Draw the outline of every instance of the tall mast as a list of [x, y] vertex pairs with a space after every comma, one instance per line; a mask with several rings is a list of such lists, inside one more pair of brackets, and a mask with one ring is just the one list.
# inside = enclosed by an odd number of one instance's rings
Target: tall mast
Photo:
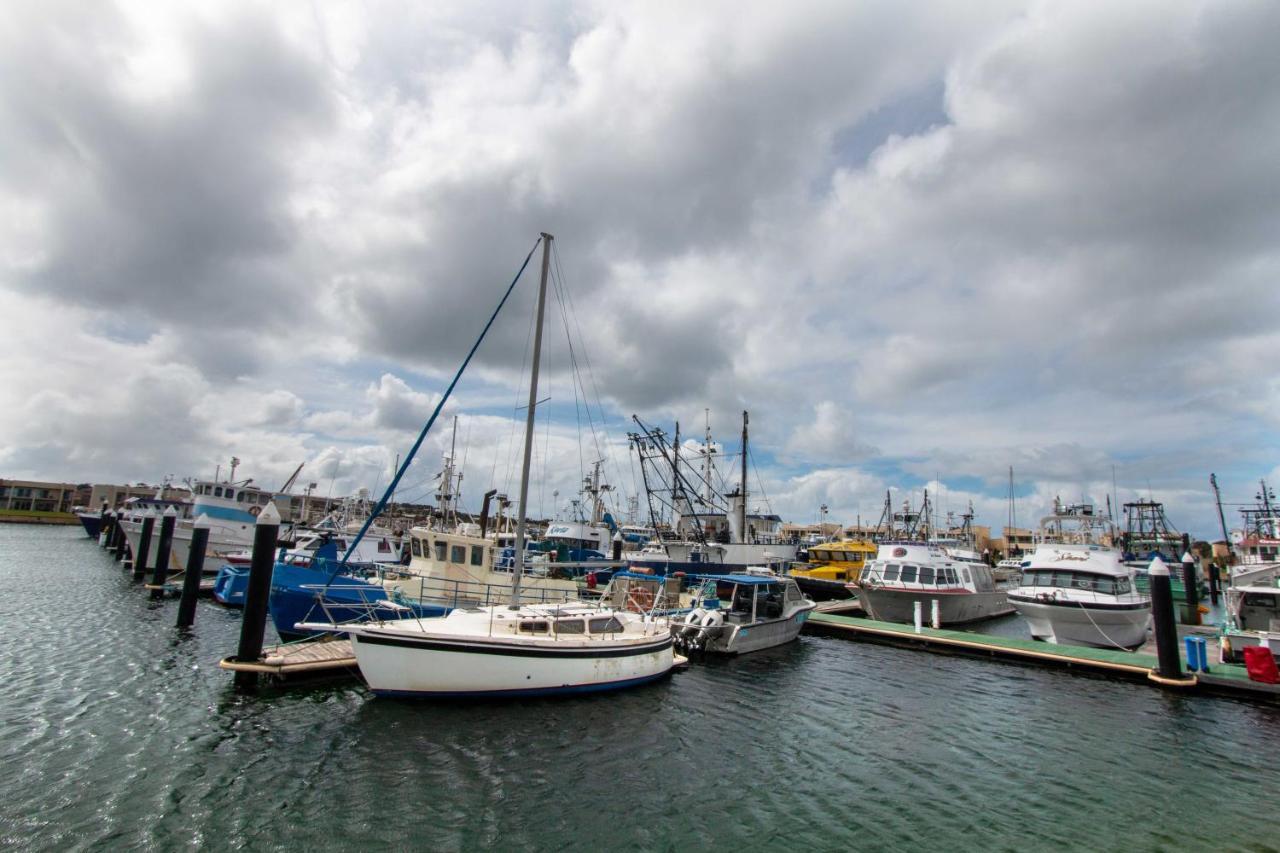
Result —
[[709, 420], [709, 407], [705, 411], [706, 424], [705, 432], [703, 476], [704, 482], [704, 502], [709, 506], [713, 499], [713, 456], [712, 437]]
[[517, 521], [511, 605], [517, 607], [520, 601], [520, 588], [523, 569], [526, 532], [527, 505], [530, 469], [532, 451], [543, 326], [550, 251], [553, 237], [545, 232], [541, 234], [544, 247], [536, 312], [536, 321], [531, 370], [530, 390], [528, 402], [524, 450]]
[[747, 528], [746, 521], [748, 492], [747, 488], [748, 466], [748, 412], [744, 409], [743, 416], [741, 472], [741, 500], [738, 510], [739, 520], [739, 530], [742, 542], [748, 542]]

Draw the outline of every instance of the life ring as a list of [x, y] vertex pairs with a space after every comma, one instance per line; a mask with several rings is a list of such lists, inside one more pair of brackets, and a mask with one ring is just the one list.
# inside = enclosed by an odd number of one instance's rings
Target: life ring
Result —
[[249, 508], [248, 511], [250, 515], [256, 517], [260, 514], [261, 510], [259, 506], [256, 505]]

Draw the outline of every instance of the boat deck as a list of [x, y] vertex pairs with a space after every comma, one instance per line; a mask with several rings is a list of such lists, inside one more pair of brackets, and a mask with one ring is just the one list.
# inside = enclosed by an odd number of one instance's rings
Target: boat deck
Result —
[[[1135, 681], [1196, 691], [1226, 693], [1270, 701], [1280, 701], [1280, 686], [1252, 682], [1241, 665], [1211, 663], [1209, 673], [1186, 673], [1186, 678], [1175, 683], [1165, 683], [1156, 679], [1157, 656], [1151, 653], [1052, 644], [1026, 639], [987, 635], [955, 630], [923, 628], [917, 633], [913, 626], [818, 612], [808, 619], [804, 629], [810, 633], [879, 643], [939, 653], [965, 654], [1128, 678]], [[1210, 660], [1216, 660], [1216, 654], [1210, 653]]]

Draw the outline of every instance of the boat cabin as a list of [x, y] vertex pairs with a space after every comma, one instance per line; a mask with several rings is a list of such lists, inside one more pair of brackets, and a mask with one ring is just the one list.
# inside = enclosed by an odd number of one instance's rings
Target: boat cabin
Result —
[[[727, 604], [725, 611], [726, 622], [730, 624], [749, 624], [783, 618], [788, 603], [797, 604], [804, 601], [804, 597], [795, 581], [789, 578], [767, 575], [732, 574], [724, 575], [706, 576], [707, 585], [714, 584], [716, 600], [709, 602], [713, 605], [718, 601], [722, 608]], [[708, 608], [708, 601], [704, 598], [703, 608]]]
[[864, 569], [862, 579], [865, 584], [911, 590], [950, 590], [956, 592], [995, 592], [996, 586], [990, 567], [980, 563], [957, 563], [938, 547], [929, 545], [881, 545], [877, 558]]

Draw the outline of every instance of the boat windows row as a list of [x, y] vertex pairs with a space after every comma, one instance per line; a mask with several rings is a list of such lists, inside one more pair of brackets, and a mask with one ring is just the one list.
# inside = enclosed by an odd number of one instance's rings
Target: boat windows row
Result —
[[537, 619], [521, 621], [518, 626], [519, 633], [540, 634], [548, 633], [554, 627], [556, 634], [595, 634], [618, 633], [624, 631], [624, 626], [615, 615], [587, 619], [577, 618], [550, 620]]
[[1133, 590], [1130, 578], [1126, 576], [1115, 576], [1076, 571], [1067, 571], [1058, 569], [1046, 570], [1024, 570], [1022, 574], [1022, 586], [1086, 590], [1114, 595], [1124, 594]]
[[865, 556], [864, 552], [858, 552], [827, 550], [811, 550], [809, 552], [809, 559], [813, 562], [862, 562]]
[[414, 537], [411, 540], [411, 549], [413, 556], [420, 557], [433, 558], [438, 562], [448, 562], [458, 564], [469, 564], [473, 566], [484, 566], [484, 556], [485, 546], [453, 544], [443, 540], [431, 541]]
[[196, 485], [195, 492], [197, 496], [206, 495], [236, 501], [240, 503], [247, 503], [265, 506], [271, 502], [271, 494], [254, 490], [239, 490], [230, 486], [225, 487], [208, 484]]

